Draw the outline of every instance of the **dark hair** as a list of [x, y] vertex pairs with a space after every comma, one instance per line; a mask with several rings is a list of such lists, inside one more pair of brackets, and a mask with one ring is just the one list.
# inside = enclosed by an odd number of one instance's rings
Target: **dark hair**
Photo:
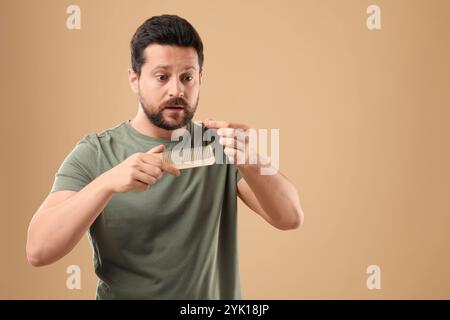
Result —
[[184, 47], [192, 47], [197, 51], [199, 65], [201, 71], [204, 59], [203, 52], [203, 44], [199, 35], [192, 25], [186, 20], [176, 15], [161, 15], [152, 17], [144, 22], [136, 31], [130, 43], [131, 53], [131, 61], [133, 70], [140, 76], [141, 72], [141, 68], [145, 61], [144, 51], [146, 47], [152, 44], [169, 45], [174, 45]]

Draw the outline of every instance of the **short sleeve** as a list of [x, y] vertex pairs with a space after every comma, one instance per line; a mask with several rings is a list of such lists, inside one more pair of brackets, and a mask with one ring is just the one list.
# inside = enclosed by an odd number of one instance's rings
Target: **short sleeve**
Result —
[[97, 153], [97, 149], [90, 141], [89, 136], [87, 136], [77, 143], [77, 144], [71, 152], [65, 159], [55, 175], [54, 182], [50, 192], [53, 192], [65, 190], [80, 191], [95, 178]]

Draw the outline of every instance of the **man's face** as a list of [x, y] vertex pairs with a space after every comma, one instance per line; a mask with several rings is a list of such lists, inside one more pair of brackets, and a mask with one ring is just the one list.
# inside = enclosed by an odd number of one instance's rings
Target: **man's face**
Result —
[[192, 118], [198, 105], [201, 76], [197, 53], [194, 48], [152, 44], [147, 47], [144, 51], [145, 61], [141, 69], [141, 74], [139, 78], [131, 69], [129, 72], [129, 79], [133, 90], [138, 96], [144, 112], [152, 123], [158, 127], [168, 130], [173, 130], [185, 126]]

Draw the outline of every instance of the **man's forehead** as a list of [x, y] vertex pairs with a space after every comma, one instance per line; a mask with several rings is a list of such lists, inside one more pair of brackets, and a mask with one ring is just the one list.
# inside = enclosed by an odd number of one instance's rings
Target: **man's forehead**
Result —
[[183, 69], [189, 69], [196, 70], [197, 68], [193, 65], [191, 64], [174, 66], [175, 65], [167, 65], [159, 64], [155, 66], [151, 66], [150, 64], [151, 70], [161, 69], [166, 70], [171, 70], [171, 69], [179, 67]]
[[183, 47], [168, 45], [159, 45], [153, 44], [144, 49], [145, 59], [145, 64], [147, 64], [147, 68], [154, 69], [158, 68], [167, 70], [177, 68], [190, 69], [197, 70], [198, 66], [198, 60], [197, 53], [194, 48], [190, 47]]

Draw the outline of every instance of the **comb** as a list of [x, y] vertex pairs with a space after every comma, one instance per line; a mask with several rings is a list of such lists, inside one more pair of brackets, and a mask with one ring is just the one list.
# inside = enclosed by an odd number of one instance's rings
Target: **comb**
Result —
[[213, 149], [211, 145], [204, 146], [198, 146], [191, 148], [185, 148], [177, 150], [167, 150], [159, 154], [158, 154], [162, 159], [166, 163], [171, 165], [180, 170], [185, 169], [198, 167], [207, 166], [211, 165], [215, 163], [215, 157]]

